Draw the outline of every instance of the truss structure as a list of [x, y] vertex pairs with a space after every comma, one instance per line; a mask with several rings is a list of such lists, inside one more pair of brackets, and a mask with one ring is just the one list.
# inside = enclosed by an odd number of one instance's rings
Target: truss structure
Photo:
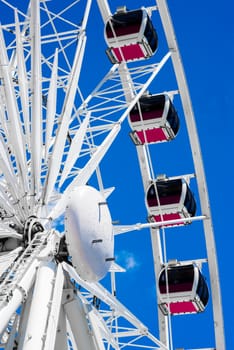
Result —
[[[115, 274], [124, 270], [113, 262], [109, 272], [111, 278], [110, 289], [105, 283], [83, 280], [73, 265], [66, 248], [66, 230], [64, 226], [64, 215], [69, 198], [78, 187], [90, 184], [101, 192], [106, 200], [115, 188], [106, 188], [101, 169], [102, 163], [127, 122], [129, 113], [143, 95], [162, 77], [168, 66], [173, 73], [173, 85], [166, 91], [172, 98], [179, 99], [190, 146], [191, 161], [194, 166], [192, 174], [178, 174], [194, 182], [199, 204], [199, 213], [193, 218], [186, 219], [184, 223], [198, 221], [204, 234], [206, 256], [190, 260], [200, 265], [207, 265], [212, 307], [208, 311], [211, 315], [214, 338], [210, 344], [201, 344], [200, 350], [225, 350], [225, 345], [220, 288], [215, 243], [208, 194], [195, 120], [182, 62], [166, 0], [158, 0], [146, 9], [149, 14], [156, 17], [166, 41], [163, 48], [148, 60], [110, 65], [106, 64], [106, 73], [96, 85], [91, 84], [83, 88], [80, 82], [85, 69], [86, 51], [88, 43], [86, 33], [90, 22], [94, 20], [91, 13], [96, 5], [104, 24], [110, 20], [113, 11], [106, 0], [99, 0], [94, 4], [89, 0], [67, 0], [62, 2], [31, 0], [17, 6], [14, 1], [0, 0], [0, 13], [5, 13], [8, 21], [2, 20], [0, 28], [0, 247], [0, 323], [1, 347], [6, 350], [39, 350], [88, 349], [93, 350], [116, 349], [173, 349], [173, 330], [171, 317], [158, 312], [158, 330], [155, 335], [131, 312], [117, 298], [115, 292]], [[147, 228], [150, 232], [156, 285], [161, 268], [169, 263], [166, 252], [165, 231], [171, 229], [166, 222], [162, 221], [158, 223], [147, 223], [119, 225], [113, 224], [113, 233], [116, 240], [118, 234]], [[144, 192], [155, 177], [151, 153], [152, 148], [139, 144], [136, 149]], [[161, 92], [160, 83], [156, 85], [157, 93]], [[171, 220], [169, 224], [176, 225], [177, 220]]]

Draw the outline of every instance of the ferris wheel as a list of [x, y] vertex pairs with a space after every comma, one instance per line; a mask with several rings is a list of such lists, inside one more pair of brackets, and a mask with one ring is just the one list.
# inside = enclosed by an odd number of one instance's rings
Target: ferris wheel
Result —
[[[225, 342], [221, 298], [215, 243], [207, 187], [192, 105], [174, 30], [166, 0], [158, 0], [129, 9], [128, 4], [112, 9], [106, 0], [67, 0], [62, 2], [33, 0], [23, 4], [15, 0], [0, 0], [0, 13], [4, 14], [0, 28], [0, 281], [0, 320], [1, 348], [7, 350], [54, 350], [77, 349], [81, 350], [128, 349], [182, 349], [225, 350]], [[115, 245], [120, 239], [140, 231], [149, 232], [152, 255], [147, 256], [154, 275], [155, 325], [152, 331], [119, 296], [117, 276], [127, 274], [115, 257]], [[117, 223], [112, 214], [125, 210], [124, 193], [113, 211], [112, 202], [116, 190], [111, 179], [124, 178], [131, 167], [118, 166], [129, 147], [142, 185], [142, 191], [137, 189], [141, 197], [129, 201], [140, 200], [146, 221]], [[179, 340], [173, 338], [177, 319], [182, 329], [188, 323], [198, 325], [203, 317], [209, 317], [211, 334], [208, 343], [204, 344], [195, 330], [191, 343], [184, 342], [183, 331]], [[191, 235], [196, 241], [201, 240], [204, 248], [200, 257], [200, 251], [190, 245], [181, 249], [183, 237]], [[116, 143], [123, 134], [127, 137], [115, 148]], [[135, 291], [124, 291], [131, 299]], [[190, 157], [180, 166], [182, 157]], [[183, 143], [189, 149], [181, 150]], [[169, 241], [174, 240], [171, 249]]]

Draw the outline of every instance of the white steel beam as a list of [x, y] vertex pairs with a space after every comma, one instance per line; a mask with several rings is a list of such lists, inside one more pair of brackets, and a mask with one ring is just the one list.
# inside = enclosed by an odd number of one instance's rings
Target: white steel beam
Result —
[[76, 134], [72, 140], [71, 143], [67, 157], [61, 177], [59, 187], [62, 185], [74, 164], [77, 159], [78, 159], [81, 149], [88, 126], [90, 114], [88, 113], [83, 121], [80, 126], [80, 127], [76, 133]]
[[46, 337], [44, 346], [43, 350], [50, 350], [54, 349], [56, 341], [57, 327], [58, 327], [60, 311], [62, 298], [64, 279], [63, 268], [62, 270], [61, 264], [59, 264], [57, 269], [53, 295], [52, 299], [51, 310], [49, 317], [48, 324], [46, 328]]
[[76, 179], [74, 179], [72, 183], [67, 188], [62, 195], [60, 200], [52, 211], [49, 215], [49, 218], [53, 219], [61, 215], [65, 208], [67, 201], [67, 199], [70, 193], [74, 188], [74, 187], [86, 184], [88, 180], [94, 172], [106, 153], [118, 134], [120, 130], [120, 124], [116, 124], [106, 138], [102, 144], [98, 148], [92, 157], [85, 166], [80, 172]]
[[13, 324], [11, 328], [10, 333], [8, 337], [7, 343], [4, 348], [4, 350], [12, 350], [14, 349], [15, 341], [15, 337], [17, 333], [17, 331], [19, 319], [20, 316], [19, 315], [15, 315], [15, 318]]
[[34, 260], [27, 271], [24, 275], [22, 279], [17, 285], [14, 291], [13, 292], [12, 296], [6, 305], [1, 308], [0, 313], [0, 334], [3, 332], [7, 325], [11, 317], [16, 311], [20, 305], [24, 302], [28, 292], [30, 290], [35, 278], [36, 270], [38, 265], [38, 261]]
[[56, 112], [57, 98], [57, 83], [58, 73], [57, 75], [58, 67], [58, 49], [56, 49], [53, 64], [48, 95], [47, 101], [46, 120], [45, 151], [45, 161], [47, 161], [48, 153], [49, 153], [49, 149], [51, 145], [54, 122]]
[[41, 46], [40, 23], [40, 0], [31, 0], [31, 18], [30, 25], [31, 47], [31, 57], [32, 87], [31, 85], [32, 93], [31, 123], [31, 162], [32, 182], [31, 195], [38, 195], [39, 193], [41, 173], [41, 164], [42, 142], [42, 100], [41, 89], [42, 85], [41, 70]]
[[[74, 337], [71, 329], [70, 324], [67, 318], [66, 318], [67, 334], [67, 338], [68, 342], [69, 350], [79, 350]], [[61, 348], [57, 349], [60, 350], [60, 349]]]
[[207, 218], [204, 216], [194, 216], [196, 217], [191, 217], [180, 219], [168, 220], [159, 222], [143, 223], [145, 224], [139, 223], [138, 223], [131, 225], [115, 225], [113, 226], [113, 230], [115, 235], [122, 234], [127, 232], [149, 228], [158, 228], [156, 229], [170, 225], [177, 225], [181, 223], [182, 221], [185, 223], [189, 223], [195, 221], [203, 220]]
[[62, 113], [60, 117], [60, 124], [56, 136], [51, 157], [49, 162], [48, 169], [48, 174], [47, 176], [43, 201], [46, 204], [54, 188], [55, 183], [59, 172], [63, 155], [64, 147], [66, 142], [69, 125], [73, 106], [78, 84], [79, 77], [84, 51], [86, 41], [86, 37], [83, 35], [79, 39], [78, 47], [71, 72], [67, 90], [67, 92], [63, 107]]
[[18, 173], [20, 181], [19, 186], [18, 192], [22, 194], [27, 193], [27, 185], [26, 181], [27, 169], [26, 165], [24, 145], [22, 133], [22, 129], [20, 124], [18, 108], [11, 74], [9, 62], [6, 49], [3, 35], [2, 28], [0, 28], [0, 49], [1, 53], [0, 58], [0, 70], [3, 78], [4, 84], [3, 86], [4, 90], [4, 94], [9, 123], [9, 128], [8, 133], [15, 136], [10, 138], [13, 146], [14, 156], [15, 154], [16, 158], [18, 169]]
[[57, 330], [56, 341], [55, 345], [54, 350], [60, 350], [62, 349], [67, 350], [67, 325], [65, 311], [63, 305], [61, 305], [60, 310], [59, 320]]
[[16, 52], [17, 68], [18, 80], [20, 92], [20, 97], [22, 108], [24, 124], [25, 132], [25, 136], [28, 147], [30, 150], [30, 130], [29, 109], [29, 105], [28, 86], [28, 82], [25, 63], [24, 56], [24, 54], [22, 42], [22, 38], [20, 30], [19, 20], [17, 11], [15, 9], [15, 14], [16, 48]]
[[95, 308], [91, 308], [90, 306], [90, 309], [88, 313], [88, 316], [92, 330], [93, 330], [93, 334], [95, 341], [95, 345], [96, 343], [97, 350], [105, 350], [105, 345], [104, 347], [102, 333], [105, 332], [106, 332], [106, 339], [110, 340], [110, 342], [113, 347], [114, 348], [118, 346], [116, 341], [114, 338], [114, 336], [110, 336], [108, 333], [107, 327], [106, 326], [102, 319], [102, 318], [99, 317], [98, 312]]
[[11, 166], [8, 156], [6, 152], [6, 149], [4, 141], [2, 139], [2, 135], [0, 135], [0, 164], [1, 170], [3, 173], [6, 181], [8, 185], [12, 196], [15, 200], [19, 200], [20, 197], [17, 188], [17, 182], [15, 179], [15, 175]]
[[68, 298], [68, 300], [64, 305], [64, 309], [66, 313], [67, 318], [69, 322], [71, 330], [77, 346], [78, 350], [96, 350], [93, 337], [91, 336], [86, 316], [82, 302], [78, 299], [77, 295], [73, 295], [73, 289], [67, 291], [72, 299], [70, 302]]
[[50, 305], [52, 295], [53, 291], [55, 274], [55, 264], [51, 262], [42, 262], [38, 270], [34, 288], [34, 292], [25, 333], [25, 336], [23, 344], [22, 349], [27, 350], [40, 350], [44, 349], [44, 338], [46, 333], [46, 329], [49, 316], [51, 310]]
[[[141, 226], [142, 228], [148, 226], [151, 230], [151, 237], [153, 257], [154, 264], [155, 278], [155, 283], [157, 283], [157, 277], [159, 274], [163, 260], [162, 257], [162, 252], [160, 236], [159, 231], [159, 227], [156, 222], [154, 226], [150, 224]], [[144, 191], [146, 190], [151, 180], [151, 174], [147, 147], [143, 145], [139, 145], [136, 149], [137, 154], [142, 178]], [[119, 70], [120, 75], [125, 95], [126, 100], [129, 104], [134, 98], [133, 83], [129, 74], [127, 64], [121, 64]], [[160, 313], [158, 313], [159, 327], [159, 334], [160, 340], [167, 348], [169, 344], [168, 318]], [[167, 61], [165, 58], [169, 58], [171, 54], [168, 54], [160, 64], [155, 70], [151, 78], [150, 83], [154, 79], [158, 71]], [[149, 81], [143, 88], [142, 93], [138, 98], [136, 102], [138, 102], [140, 97], [147, 89], [149, 85]], [[157, 295], [158, 293], [156, 288]]]
[[60, 119], [59, 127], [56, 135], [52, 153], [49, 164], [48, 168], [49, 168], [46, 180], [45, 190], [43, 194], [43, 202], [47, 203], [50, 196], [53, 190], [60, 168], [63, 155], [64, 147], [66, 142], [68, 129], [70, 121], [73, 106], [76, 95], [79, 78], [85, 50], [86, 43], [86, 39], [85, 31], [87, 23], [89, 11], [90, 11], [91, 1], [87, 1], [87, 2], [81, 29], [81, 35], [80, 35], [76, 52], [72, 68], [70, 74], [67, 90], [61, 114]]
[[27, 300], [25, 302], [22, 306], [20, 316], [20, 321], [18, 330], [18, 334], [16, 338], [16, 340], [18, 344], [18, 349], [16, 350], [23, 350], [22, 348], [25, 337], [25, 334], [28, 317], [30, 309], [33, 296], [33, 287], [32, 287], [27, 296]]
[[100, 12], [102, 16], [104, 23], [105, 25], [108, 20], [109, 20], [112, 15], [109, 5], [107, 0], [97, 0], [97, 3], [99, 7]]
[[[9, 198], [7, 193], [6, 192], [6, 188], [9, 186], [6, 186], [1, 183], [0, 184], [0, 198], [1, 204], [3, 208], [7, 212], [9, 216], [11, 216], [13, 221], [19, 226], [17, 227], [23, 227], [21, 220], [20, 222], [20, 218], [24, 217], [24, 214], [19, 202], [19, 201], [14, 202], [16, 203], [12, 203], [10, 198]], [[20, 213], [20, 215], [18, 215], [18, 214], [18, 209]]]
[[216, 342], [216, 346], [217, 350], [225, 350], [225, 341], [222, 308], [220, 283], [219, 282], [219, 275], [217, 262], [215, 241], [213, 231], [208, 193], [200, 146], [196, 126], [194, 114], [188, 88], [183, 66], [179, 51], [173, 26], [166, 0], [157, 0], [157, 4], [166, 37], [171, 54], [173, 64], [182, 102], [191, 146], [197, 181], [201, 205], [202, 214], [206, 216], [208, 219], [203, 221], [204, 227], [209, 267], [213, 309], [214, 319], [214, 327]]
[[[161, 240], [159, 228], [153, 228], [152, 226], [150, 232], [151, 236], [152, 250], [155, 275], [155, 279], [157, 298], [159, 297], [158, 294], [158, 290], [157, 286], [158, 282], [158, 277], [160, 273], [161, 268], [163, 261], [162, 243]], [[159, 333], [160, 341], [164, 344], [170, 349], [169, 345], [170, 343], [171, 336], [170, 331], [170, 314], [169, 317], [168, 317], [164, 315], [159, 311], [158, 310], [158, 315]]]
[[87, 290], [93, 295], [94, 295], [108, 305], [112, 311], [115, 310], [116, 315], [121, 316], [137, 329], [137, 330], [141, 335], [145, 334], [148, 337], [163, 350], [163, 349], [168, 350], [168, 347], [161, 342], [156, 338], [150, 334], [146, 326], [142, 323], [122, 304], [108, 291], [104, 288], [101, 284], [97, 283], [88, 282], [81, 279], [73, 267], [63, 262], [62, 264], [65, 271], [66, 270], [72, 279], [73, 279], [80, 285]]
[[[136, 96], [132, 99], [127, 108], [117, 122], [115, 123], [110, 132], [106, 137], [101, 145], [97, 147], [95, 152], [85, 166], [81, 170], [77, 176], [73, 181], [66, 189], [62, 195], [60, 200], [48, 216], [49, 219], [54, 219], [61, 215], [66, 205], [67, 199], [69, 195], [73, 188], [77, 186], [86, 184], [86, 183], [98, 166], [115, 139], [119, 133], [121, 129], [121, 124], [124, 122], [133, 106], [134, 106], [156, 76], [163, 67], [170, 57], [171, 53], [167, 53], [162, 59], [157, 66], [141, 89]], [[86, 103], [93, 96], [91, 95], [87, 98]], [[114, 69], [117, 67], [112, 67], [109, 73]], [[122, 67], [120, 71], [124, 69]]]

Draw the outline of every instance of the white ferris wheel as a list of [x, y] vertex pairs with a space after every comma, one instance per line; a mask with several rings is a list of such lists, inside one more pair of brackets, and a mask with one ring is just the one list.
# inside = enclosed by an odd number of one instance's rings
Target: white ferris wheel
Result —
[[[115, 8], [105, 0], [73, 0], [59, 1], [33, 0], [29, 1], [1, 0], [0, 53], [0, 298], [0, 320], [1, 348], [7, 350], [38, 350], [171, 349], [225, 350], [223, 319], [215, 243], [206, 182], [194, 116], [180, 54], [166, 0], [144, 4], [133, 1], [131, 5], [119, 4]], [[147, 242], [151, 247], [141, 246], [142, 254], [147, 250], [147, 257], [154, 276], [155, 305], [147, 313], [155, 312], [155, 328], [151, 330], [120, 297], [118, 277], [127, 278], [123, 268], [115, 258], [115, 246], [130, 236], [140, 241], [138, 232], [150, 238]], [[139, 193], [137, 199], [126, 191], [112, 210], [116, 189], [112, 179], [125, 179], [126, 172], [130, 172], [132, 179], [126, 186]], [[182, 330], [190, 320], [195, 330], [190, 344], [182, 342], [185, 335], [181, 332], [179, 341], [174, 336], [177, 319]], [[209, 342], [203, 344], [201, 333], [195, 332], [202, 316], [209, 314]], [[195, 247], [187, 246], [185, 256], [181, 255], [182, 235], [193, 237], [195, 242], [203, 241], [203, 256]], [[144, 221], [131, 221], [131, 209], [128, 204], [140, 198]], [[141, 299], [141, 290], [125, 290], [121, 293], [131, 299], [136, 293]], [[122, 211], [126, 211], [127, 222], [116, 222]], [[129, 154], [134, 157], [121, 166], [121, 160]], [[136, 164], [133, 173], [130, 164], [133, 159]], [[138, 177], [142, 178], [141, 187], [137, 181]], [[189, 156], [190, 161], [180, 161]], [[119, 144], [120, 135], [125, 135]], [[98, 58], [104, 48], [103, 56]]]

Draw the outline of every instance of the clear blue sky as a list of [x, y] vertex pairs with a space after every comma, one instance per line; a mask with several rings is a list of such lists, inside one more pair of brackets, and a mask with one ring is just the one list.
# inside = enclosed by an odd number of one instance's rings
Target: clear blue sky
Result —
[[[232, 156], [234, 149], [232, 131], [234, 127], [233, 114], [234, 48], [232, 44], [234, 40], [233, 2], [204, 1], [170, 0], [168, 3], [173, 21], [192, 99], [202, 151], [211, 205], [217, 249], [223, 305], [227, 350], [234, 349], [234, 339], [231, 314], [234, 309], [233, 292], [234, 284], [230, 264], [233, 253], [233, 230], [231, 221], [234, 193], [232, 183], [233, 177]], [[157, 337], [157, 309], [155, 297], [155, 285], [149, 232], [145, 230], [116, 237], [116, 261], [127, 269], [127, 273], [117, 275], [117, 296]], [[132, 224], [136, 222], [145, 222], [147, 214], [144, 202], [144, 195], [134, 146], [128, 136], [129, 126], [125, 123], [121, 134], [114, 144], [113, 149], [108, 155], [103, 165], [104, 171], [104, 186], [115, 186], [116, 190], [110, 198], [109, 202], [113, 220], [119, 220], [121, 224]], [[83, 91], [91, 91], [111, 66], [104, 52], [106, 47], [103, 36], [103, 23], [97, 12], [97, 7], [94, 1], [88, 29], [88, 37], [87, 52], [81, 77]], [[179, 317], [174, 326], [174, 347], [208, 347], [213, 336], [209, 321], [210, 305], [204, 315]], [[171, 175], [179, 175], [181, 171], [190, 174], [192, 167], [188, 152], [188, 144], [183, 128], [173, 144], [155, 146], [154, 155], [157, 174], [167, 169]], [[180, 256], [184, 259], [201, 258], [205, 256], [204, 242], [198, 226], [194, 223], [192, 228], [173, 229], [168, 232], [168, 254], [170, 258]], [[118, 6], [126, 4], [130, 10], [142, 6], [151, 6], [156, 3], [152, 0], [111, 0], [112, 11]], [[160, 36], [161, 31], [159, 22], [154, 24], [159, 26], [159, 47], [165, 47], [165, 41]], [[160, 86], [155, 82], [151, 90], [160, 90]], [[169, 80], [162, 83], [163, 89], [172, 82]], [[22, 1], [12, 1], [17, 7]], [[156, 53], [153, 60], [157, 61]], [[193, 344], [191, 338], [195, 339]]]
[[[167, 1], [171, 12], [190, 91], [202, 150], [211, 205], [217, 249], [223, 304], [227, 349], [234, 349], [231, 314], [234, 308], [233, 295], [233, 283], [230, 266], [233, 247], [233, 232], [231, 223], [233, 188], [232, 157], [233, 150], [232, 131], [234, 127], [233, 116], [233, 83], [234, 74], [233, 67], [234, 49], [232, 45], [234, 30], [232, 14], [234, 6], [229, 0], [224, 6], [217, 1], [208, 2], [202, 1], [190, 2], [183, 0]], [[128, 268], [127, 273], [117, 276], [118, 296], [152, 331], [157, 333], [155, 295], [155, 290], [149, 232], [143, 231], [116, 237], [116, 252], [117, 262]], [[113, 219], [125, 223], [144, 222], [147, 214], [144, 204], [144, 198], [135, 150], [127, 134], [130, 128], [126, 125], [107, 159], [111, 165], [107, 165], [106, 184], [116, 186], [116, 190], [109, 201]], [[175, 322], [173, 338], [175, 347], [193, 348], [198, 347], [207, 347], [212, 345], [212, 328], [209, 317], [211, 311], [209, 305], [204, 315], [179, 317]], [[157, 174], [168, 168], [172, 175], [178, 175], [182, 169], [186, 173], [191, 173], [192, 166], [188, 154], [188, 144], [182, 129], [175, 143], [168, 146], [155, 146], [154, 154]], [[194, 223], [192, 228], [180, 228], [181, 232], [171, 230], [168, 234], [168, 254], [171, 258], [179, 256], [185, 259], [205, 257], [204, 241], [199, 227]], [[143, 5], [154, 5], [154, 1], [130, 1], [122, 2], [118, 0], [111, 2], [113, 12], [117, 6], [125, 4], [130, 10]], [[95, 45], [95, 66], [108, 69], [109, 63], [104, 55], [100, 60], [101, 51]], [[91, 25], [103, 26], [96, 17]], [[159, 36], [159, 47], [165, 45], [164, 39]], [[95, 70], [94, 77], [102, 72], [100, 68]], [[97, 35], [102, 36], [103, 30], [101, 26], [101, 30], [97, 29]], [[156, 82], [153, 88], [160, 89]], [[91, 30], [88, 34], [91, 39], [92, 35]], [[176, 155], [170, 158], [170, 153]], [[94, 59], [91, 54], [90, 62]], [[102, 37], [99, 44], [102, 45]]]

